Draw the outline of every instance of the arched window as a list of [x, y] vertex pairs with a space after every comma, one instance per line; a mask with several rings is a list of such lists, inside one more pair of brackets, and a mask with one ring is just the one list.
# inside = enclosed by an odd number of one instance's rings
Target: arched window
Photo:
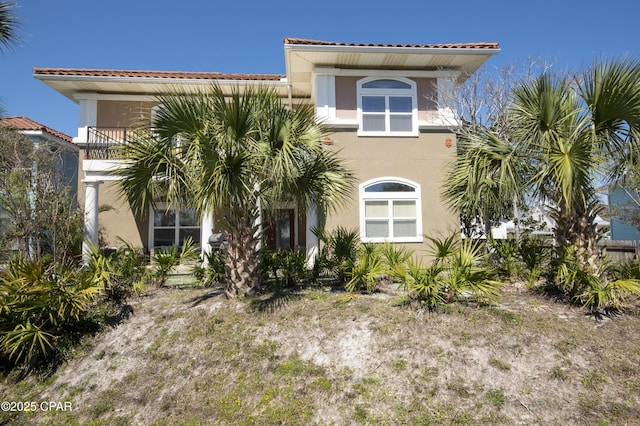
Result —
[[360, 213], [361, 239], [366, 242], [422, 242], [421, 188], [419, 184], [405, 179], [394, 177], [386, 177], [370, 180], [360, 185]]
[[358, 81], [358, 106], [359, 134], [369, 136], [418, 136], [417, 115], [416, 82], [408, 79], [382, 79], [366, 78]]

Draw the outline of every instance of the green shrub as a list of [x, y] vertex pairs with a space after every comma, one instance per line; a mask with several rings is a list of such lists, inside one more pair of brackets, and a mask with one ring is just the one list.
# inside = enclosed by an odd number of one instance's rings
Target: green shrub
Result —
[[529, 286], [533, 285], [542, 275], [545, 269], [548, 265], [547, 259], [549, 258], [550, 251], [550, 247], [545, 246], [544, 240], [530, 236], [524, 236], [520, 239], [518, 252], [519, 256], [523, 263], [528, 274], [527, 278], [527, 282]]
[[387, 273], [388, 269], [385, 263], [382, 249], [380, 245], [371, 243], [363, 243], [359, 247], [355, 263], [351, 270], [350, 279], [345, 286], [346, 290], [351, 292], [358, 291], [369, 293], [374, 292], [378, 286], [378, 279]]
[[481, 241], [470, 239], [460, 240], [457, 236], [453, 235], [442, 239], [428, 237], [432, 245], [433, 262], [425, 268], [420, 261], [410, 260], [408, 264], [406, 287], [411, 297], [433, 310], [442, 305], [456, 301], [475, 301], [492, 304], [497, 302], [501, 296], [500, 288], [502, 283], [494, 279], [496, 274], [491, 268], [482, 267], [483, 249]]
[[276, 288], [293, 287], [306, 283], [308, 274], [307, 267], [307, 259], [305, 251], [301, 250], [295, 250], [286, 249], [282, 250], [270, 251], [266, 250], [261, 253], [262, 266], [269, 278], [272, 278]]
[[140, 250], [136, 249], [132, 245], [121, 240], [123, 244], [114, 252], [106, 256], [100, 253], [97, 249], [93, 248], [87, 267], [96, 280], [104, 283], [105, 295], [108, 300], [117, 305], [124, 303], [130, 297], [134, 295], [139, 295], [143, 292], [148, 282], [152, 280], [151, 273], [147, 267], [148, 263], [148, 259], [143, 256]]
[[193, 267], [192, 272], [195, 278], [199, 280], [204, 287], [212, 287], [224, 283], [226, 275], [225, 272], [225, 261], [226, 251], [213, 249], [204, 253], [204, 257], [200, 259], [200, 264]]
[[605, 259], [596, 267], [581, 261], [576, 249], [572, 247], [565, 247], [555, 273], [555, 284], [571, 301], [579, 304], [590, 313], [596, 315], [606, 314], [622, 310], [630, 297], [640, 297], [640, 281], [637, 277], [635, 268], [631, 266], [615, 268]]
[[387, 272], [392, 279], [398, 282], [403, 286], [406, 280], [407, 268], [407, 263], [414, 253], [414, 251], [401, 246], [394, 245], [387, 242], [382, 245], [382, 253], [386, 262], [387, 268]]
[[105, 283], [100, 276], [94, 276], [91, 271], [62, 264], [56, 265], [46, 264], [41, 260], [27, 260], [23, 258], [14, 258], [0, 276], [0, 353], [15, 364], [27, 362], [32, 366], [48, 358], [56, 351], [62, 349], [60, 345], [68, 340], [62, 338], [73, 326], [84, 320], [100, 294], [104, 291]]
[[174, 267], [178, 266], [184, 261], [198, 259], [199, 253], [192, 240], [190, 237], [183, 241], [183, 245], [179, 249], [174, 243], [169, 249], [161, 249], [156, 252], [153, 257], [153, 263], [155, 267], [155, 275], [159, 280], [161, 284], [165, 283], [168, 275]]
[[350, 276], [358, 254], [358, 248], [360, 244], [360, 236], [358, 230], [349, 230], [342, 227], [338, 227], [329, 233], [322, 229], [313, 229], [314, 234], [318, 237], [322, 244], [314, 272], [314, 279], [323, 274], [323, 269], [332, 275], [336, 276], [339, 283], [345, 284]]
[[522, 272], [521, 268], [520, 251], [520, 245], [518, 240], [514, 239], [496, 239], [490, 238], [491, 256], [491, 261], [499, 274], [508, 279], [514, 279], [520, 276]]
[[411, 298], [418, 301], [424, 305], [431, 311], [446, 303], [445, 296], [446, 285], [441, 277], [445, 269], [435, 262], [426, 267], [420, 262], [412, 258], [408, 262], [408, 268], [406, 278], [406, 287]]

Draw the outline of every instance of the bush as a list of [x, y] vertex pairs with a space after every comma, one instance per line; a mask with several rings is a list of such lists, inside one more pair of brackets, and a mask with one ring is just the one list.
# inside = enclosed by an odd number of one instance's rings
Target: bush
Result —
[[152, 273], [147, 267], [149, 259], [144, 257], [140, 250], [136, 249], [130, 244], [123, 241], [123, 245], [113, 252], [106, 256], [93, 247], [87, 268], [92, 275], [104, 283], [105, 296], [107, 300], [116, 305], [122, 304], [130, 297], [134, 295], [138, 296], [145, 291], [148, 282], [152, 281]]
[[431, 310], [446, 303], [461, 301], [465, 302], [474, 301], [491, 304], [496, 303], [501, 297], [500, 289], [502, 283], [495, 280], [496, 274], [494, 270], [482, 266], [483, 252], [483, 242], [471, 239], [460, 240], [457, 236], [453, 235], [443, 239], [428, 237], [431, 242], [433, 258], [431, 264], [425, 267], [421, 262], [414, 260], [409, 260], [406, 283], [406, 287], [410, 297], [424, 304]]
[[491, 251], [490, 258], [494, 266], [501, 275], [508, 279], [514, 279], [520, 277], [522, 273], [520, 253], [520, 245], [518, 240], [514, 239], [496, 239], [490, 238], [490, 245]]
[[185, 239], [181, 248], [178, 248], [174, 243], [169, 249], [161, 249], [156, 252], [153, 257], [153, 263], [155, 266], [155, 275], [159, 280], [161, 285], [165, 283], [168, 275], [174, 267], [178, 266], [184, 261], [197, 259], [199, 255], [198, 251], [195, 247], [191, 238]]
[[369, 293], [374, 292], [378, 286], [378, 279], [382, 276], [387, 274], [388, 269], [383, 256], [383, 252], [380, 245], [369, 243], [364, 243], [358, 248], [356, 260], [350, 272], [350, 279], [345, 286], [346, 290], [351, 292], [358, 291]]
[[518, 252], [527, 272], [527, 283], [530, 287], [539, 280], [548, 265], [547, 259], [549, 259], [550, 247], [544, 245], [544, 240], [530, 236], [524, 236], [520, 239]]
[[306, 253], [302, 250], [295, 250], [285, 249], [283, 250], [270, 251], [266, 250], [262, 252], [262, 266], [269, 278], [272, 278], [275, 285], [278, 289], [289, 287], [289, 288], [301, 285], [307, 282], [308, 273], [307, 268], [307, 260]]
[[0, 353], [15, 364], [27, 362], [31, 367], [49, 358], [57, 351], [63, 349], [59, 343], [67, 341], [61, 338], [76, 325], [83, 321], [105, 287], [102, 277], [93, 275], [91, 271], [62, 264], [57, 265], [44, 263], [40, 260], [30, 260], [20, 257], [12, 260], [0, 276]]
[[226, 275], [225, 272], [225, 251], [213, 249], [208, 252], [205, 252], [204, 257], [200, 259], [200, 264], [195, 266], [192, 271], [194, 277], [200, 281], [203, 287], [212, 287], [224, 283]]
[[555, 273], [555, 285], [573, 302], [579, 304], [590, 313], [596, 315], [608, 314], [622, 310], [630, 297], [635, 296], [640, 296], [640, 281], [637, 274], [638, 268], [631, 264], [614, 268], [605, 258], [596, 269], [581, 261], [574, 247], [565, 247]]
[[313, 231], [322, 243], [322, 247], [314, 267], [313, 279], [317, 279], [325, 271], [332, 275], [336, 276], [339, 284], [345, 284], [350, 276], [358, 254], [358, 248], [360, 244], [360, 236], [358, 230], [349, 230], [342, 227], [338, 227], [329, 233], [322, 229], [314, 229]]

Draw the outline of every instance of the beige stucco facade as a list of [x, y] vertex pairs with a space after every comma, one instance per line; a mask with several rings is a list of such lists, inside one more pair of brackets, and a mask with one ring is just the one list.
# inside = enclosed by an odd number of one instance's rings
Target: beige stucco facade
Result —
[[[348, 164], [355, 174], [356, 186], [346, 206], [335, 213], [330, 213], [326, 219], [327, 231], [339, 226], [349, 229], [360, 229], [360, 203], [358, 186], [364, 182], [377, 178], [390, 177], [405, 179], [418, 183], [421, 187], [421, 202], [423, 235], [438, 236], [448, 235], [459, 230], [459, 220], [456, 214], [447, 209], [441, 199], [441, 183], [445, 173], [456, 155], [455, 134], [444, 130], [423, 132], [417, 138], [358, 137], [355, 130], [338, 130], [332, 135], [333, 149], [339, 150], [341, 156], [348, 159]], [[428, 245], [423, 238], [423, 243], [403, 243], [409, 248], [419, 253], [427, 251]]]
[[[500, 50], [497, 43], [428, 44], [414, 45], [382, 44], [350, 44], [288, 38], [284, 42], [286, 75], [248, 74], [225, 74], [210, 72], [133, 71], [128, 70], [34, 69], [34, 76], [79, 105], [78, 135], [73, 140], [82, 148], [94, 143], [98, 154], [101, 146], [89, 136], [93, 128], [108, 130], [107, 145], [128, 135], [129, 130], [141, 124], [150, 123], [151, 111], [159, 96], [169, 93], [192, 92], [217, 84], [229, 96], [237, 87], [271, 86], [288, 107], [309, 103], [315, 106], [318, 119], [333, 127], [334, 132], [326, 143], [328, 149], [338, 150], [357, 180], [351, 197], [343, 208], [324, 217], [314, 211], [306, 212], [296, 210], [297, 217], [288, 221], [295, 230], [294, 245], [316, 254], [319, 242], [309, 230], [323, 223], [328, 231], [338, 226], [363, 231], [363, 225], [371, 227], [370, 240], [392, 239], [396, 243], [405, 245], [420, 254], [426, 252], [428, 245], [422, 235], [443, 236], [459, 230], [459, 218], [447, 209], [440, 196], [442, 180], [456, 155], [455, 116], [445, 96]], [[84, 158], [81, 151], [79, 169], [79, 199], [85, 206], [85, 230], [89, 241], [97, 242], [97, 228], [108, 245], [120, 245], [120, 238], [135, 246], [148, 249], [152, 229], [150, 217], [135, 217], [118, 190], [118, 176], [112, 172], [116, 159]], [[363, 216], [364, 205], [372, 208], [381, 201], [372, 198], [365, 202], [359, 187], [365, 182], [386, 177], [388, 182], [410, 182], [410, 197], [420, 196], [409, 201], [405, 194], [388, 195], [387, 215]], [[204, 243], [217, 230], [214, 218], [205, 217], [201, 223], [201, 239]], [[372, 105], [385, 96], [385, 112]], [[376, 84], [397, 80], [396, 85], [373, 86], [368, 83], [380, 79]], [[388, 222], [389, 229], [373, 231], [374, 227]], [[385, 125], [381, 128], [381, 114], [385, 114]], [[396, 216], [395, 209], [409, 208]], [[110, 206], [101, 212], [99, 206]], [[392, 111], [391, 97], [396, 103]]]
[[155, 103], [151, 102], [135, 101], [123, 101], [101, 100], [97, 102], [97, 127], [104, 128], [131, 128], [138, 125], [149, 122], [150, 112]]

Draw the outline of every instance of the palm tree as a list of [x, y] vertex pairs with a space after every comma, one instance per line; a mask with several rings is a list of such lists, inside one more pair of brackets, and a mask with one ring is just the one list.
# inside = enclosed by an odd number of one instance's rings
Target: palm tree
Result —
[[584, 270], [596, 271], [599, 267], [596, 230], [593, 221], [597, 212], [597, 183], [618, 178], [637, 150], [640, 132], [640, 63], [636, 61], [613, 61], [594, 64], [584, 75], [574, 79], [560, 78], [544, 75], [523, 85], [515, 91], [514, 103], [510, 116], [520, 144], [526, 157], [531, 158], [537, 169], [529, 184], [534, 194], [552, 206], [556, 226], [554, 232], [558, 248], [564, 252], [568, 246], [577, 251], [576, 255]]
[[0, 1], [0, 51], [4, 48], [10, 48], [10, 46], [18, 41], [18, 37], [16, 31], [18, 24], [15, 14], [12, 8], [15, 6], [15, 3], [4, 1]]
[[306, 106], [293, 110], [285, 107], [275, 92], [267, 88], [247, 89], [234, 88], [228, 96], [215, 84], [207, 92], [161, 96], [158, 100], [161, 106], [152, 123], [152, 132], [130, 144], [125, 145], [126, 165], [118, 172], [122, 175], [121, 188], [135, 211], [142, 212], [162, 199], [174, 206], [189, 205], [204, 214], [213, 212], [217, 221], [227, 232], [225, 269], [227, 277], [226, 293], [229, 297], [250, 294], [260, 286], [258, 256], [262, 232], [260, 221], [263, 210], [275, 209], [279, 203], [295, 201], [302, 212], [313, 206], [325, 209], [335, 208], [344, 200], [352, 185], [352, 174], [333, 152], [325, 150], [321, 141], [328, 129], [316, 122], [313, 108]]
[[531, 167], [523, 158], [516, 144], [490, 130], [478, 130], [463, 135], [458, 145], [459, 152], [455, 164], [447, 174], [443, 182], [443, 196], [448, 205], [461, 213], [463, 232], [466, 236], [472, 236], [477, 225], [483, 223], [485, 235], [489, 241], [491, 227], [500, 220], [511, 216], [518, 205], [523, 203], [525, 186]]

